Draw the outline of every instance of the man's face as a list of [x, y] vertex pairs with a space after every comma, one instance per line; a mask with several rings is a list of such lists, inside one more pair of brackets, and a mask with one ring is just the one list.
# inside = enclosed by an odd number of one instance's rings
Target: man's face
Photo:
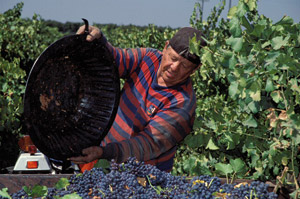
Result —
[[166, 44], [164, 48], [163, 53], [162, 59], [160, 67], [158, 71], [158, 75], [157, 80], [158, 80], [158, 84], [162, 86], [172, 86], [182, 82], [187, 78], [194, 72], [195, 72], [198, 67], [196, 64], [194, 64], [188, 60], [179, 55], [175, 50], [173, 50], [171, 46], [168, 46], [169, 42], [166, 42]]

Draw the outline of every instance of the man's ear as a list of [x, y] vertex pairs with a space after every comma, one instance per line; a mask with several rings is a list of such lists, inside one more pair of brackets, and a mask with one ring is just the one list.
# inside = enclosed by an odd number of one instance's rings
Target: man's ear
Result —
[[169, 41], [168, 39], [165, 43], [164, 49], [167, 49], [169, 45]]
[[165, 45], [162, 53], [164, 54], [165, 50], [166, 51], [169, 44], [169, 40], [168, 39], [165, 43]]
[[169, 45], [169, 41], [168, 39], [165, 43], [165, 48]]

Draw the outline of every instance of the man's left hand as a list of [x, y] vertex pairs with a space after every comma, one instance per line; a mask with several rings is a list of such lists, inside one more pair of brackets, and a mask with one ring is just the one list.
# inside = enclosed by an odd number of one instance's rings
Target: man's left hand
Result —
[[82, 150], [82, 152], [83, 156], [78, 156], [69, 158], [67, 159], [76, 164], [83, 164], [91, 162], [97, 159], [100, 159], [103, 153], [103, 149], [99, 146], [93, 146]]

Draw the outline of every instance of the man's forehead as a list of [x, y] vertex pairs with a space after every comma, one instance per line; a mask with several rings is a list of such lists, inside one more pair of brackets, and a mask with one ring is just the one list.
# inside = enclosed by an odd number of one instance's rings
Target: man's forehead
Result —
[[170, 46], [169, 45], [169, 49], [168, 47], [170, 54], [170, 55], [174, 56], [180, 61], [187, 65], [193, 65], [191, 66], [195, 65], [197, 65], [193, 63], [179, 54]]

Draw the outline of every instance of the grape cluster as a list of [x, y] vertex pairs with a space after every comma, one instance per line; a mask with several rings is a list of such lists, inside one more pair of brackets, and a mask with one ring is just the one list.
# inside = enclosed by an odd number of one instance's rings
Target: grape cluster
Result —
[[[112, 161], [108, 172], [100, 168], [94, 168], [81, 174], [74, 174], [69, 179], [69, 185], [65, 188], [60, 189], [54, 188], [48, 188], [46, 199], [52, 199], [65, 196], [69, 194], [76, 194], [83, 198], [102, 199], [108, 198], [111, 199], [121, 199], [126, 198], [141, 199], [145, 198], [162, 199], [170, 198], [179, 199], [185, 198], [194, 199], [214, 199], [212, 198], [233, 199], [253, 198], [258, 199], [273, 199], [278, 198], [276, 194], [267, 190], [268, 185], [262, 182], [254, 181], [250, 184], [245, 183], [237, 184], [221, 184], [221, 180], [216, 177], [211, 177], [206, 175], [202, 176], [198, 176], [191, 179], [183, 176], [174, 176], [169, 173], [161, 171], [154, 166], [138, 161], [134, 158], [129, 158], [128, 161], [122, 164], [118, 164]], [[29, 198], [23, 189], [11, 195], [12, 198]]]

